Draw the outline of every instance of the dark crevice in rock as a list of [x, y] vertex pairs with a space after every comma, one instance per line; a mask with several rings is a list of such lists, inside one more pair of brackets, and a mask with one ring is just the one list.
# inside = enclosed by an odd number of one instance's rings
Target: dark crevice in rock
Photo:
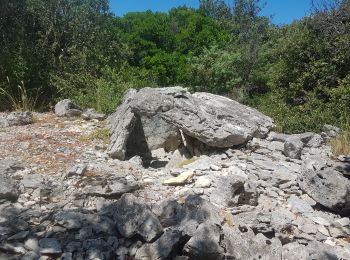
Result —
[[127, 141], [126, 148], [126, 159], [128, 159], [136, 155], [138, 155], [144, 158], [150, 157], [151, 153], [148, 147], [147, 141], [145, 135], [140, 117], [136, 115], [136, 121], [134, 125], [133, 129]]

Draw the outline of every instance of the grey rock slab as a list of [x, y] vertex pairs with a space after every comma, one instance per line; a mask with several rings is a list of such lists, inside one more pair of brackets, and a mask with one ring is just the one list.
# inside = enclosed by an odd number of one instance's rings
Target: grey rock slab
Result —
[[317, 134], [314, 134], [312, 137], [306, 144], [307, 147], [312, 147], [317, 148], [321, 147], [324, 143], [324, 141], [321, 135]]
[[39, 240], [40, 252], [42, 254], [58, 254], [62, 253], [61, 243], [56, 239], [54, 238], [44, 238]]
[[21, 184], [26, 188], [30, 188], [34, 189], [39, 188], [42, 186], [44, 178], [41, 175], [37, 174], [27, 174], [29, 175], [24, 175], [23, 179], [21, 180]]
[[[185, 89], [180, 87], [170, 87], [168, 88], [145, 88], [138, 91], [130, 90], [125, 97], [122, 104], [110, 118], [110, 122], [112, 135], [109, 150], [110, 155], [115, 158], [124, 159], [129, 152], [134, 152], [131, 148], [135, 145], [135, 141], [139, 143], [138, 147], [145, 146], [152, 149], [161, 146], [166, 146], [165, 143], [172, 139], [171, 144], [179, 140], [177, 136], [173, 134], [181, 131], [181, 135], [186, 140], [181, 140], [186, 143], [187, 136], [199, 141], [208, 146], [213, 147], [225, 148], [244, 143], [254, 137], [264, 137], [274, 125], [272, 119], [264, 115], [256, 110], [240, 104], [227, 98], [206, 93], [196, 93], [192, 95]], [[134, 143], [133, 145], [128, 141], [132, 139]], [[156, 137], [153, 132], [157, 133]], [[157, 126], [155, 130], [154, 125]]]
[[182, 142], [181, 135], [178, 129], [174, 125], [167, 123], [160, 115], [148, 116], [146, 115], [141, 117], [141, 121], [143, 128], [144, 134], [147, 141], [147, 145], [150, 150], [155, 150], [163, 147], [166, 151], [174, 151], [179, 148]]
[[22, 170], [25, 168], [24, 164], [16, 160], [12, 159], [4, 159], [0, 160], [0, 174], [10, 175], [20, 170]]
[[221, 231], [220, 226], [210, 223], [203, 223], [199, 225], [199, 226], [194, 235], [185, 245], [183, 251], [193, 259], [202, 259], [213, 260], [224, 259], [225, 252], [223, 247], [220, 245], [220, 241]]
[[284, 155], [290, 158], [295, 159], [301, 159], [301, 155], [304, 145], [300, 138], [295, 137], [291, 137], [286, 140], [284, 144]]
[[260, 233], [255, 236], [254, 232], [250, 229], [245, 227], [237, 228], [239, 227], [233, 227], [223, 226], [223, 241], [221, 242], [222, 246], [226, 249], [225, 259], [235, 259], [239, 260], [252, 259], [267, 259], [272, 260], [276, 259], [281, 259], [282, 251], [282, 244], [277, 238], [269, 239]]
[[19, 126], [31, 124], [34, 122], [33, 115], [31, 112], [13, 112], [11, 113], [0, 117], [0, 128], [2, 127]]
[[115, 113], [108, 117], [109, 122], [109, 126], [111, 135], [108, 150], [109, 155], [113, 158], [124, 160], [126, 159], [127, 147], [127, 143], [136, 123], [137, 119], [133, 112], [131, 110], [130, 103], [135, 95], [137, 91], [132, 89], [128, 91], [125, 95], [122, 103], [117, 109]]
[[29, 232], [30, 231], [20, 231], [22, 232], [17, 233], [14, 235], [8, 238], [8, 241], [15, 240], [22, 240], [26, 238], [28, 236]]
[[104, 121], [102, 120], [106, 119], [106, 115], [102, 113], [98, 113], [95, 109], [90, 109], [92, 108], [84, 110], [83, 115], [82, 113], [82, 117], [86, 120], [91, 120], [96, 119], [94, 120]]
[[335, 225], [344, 226], [350, 226], [350, 219], [348, 218], [342, 218], [340, 219], [339, 219], [335, 221], [334, 222]]
[[36, 238], [28, 238], [24, 243], [24, 247], [29, 251], [33, 251], [37, 253], [40, 251], [39, 242]]
[[122, 195], [126, 193], [133, 192], [139, 189], [140, 187], [138, 183], [134, 181], [129, 181], [124, 178], [105, 177], [101, 176], [93, 179], [86, 179], [84, 182], [84, 187], [82, 193], [88, 196], [92, 196], [108, 198], [118, 198]]
[[180, 231], [168, 229], [164, 233], [158, 240], [151, 244], [144, 244], [137, 252], [135, 256], [135, 260], [150, 260], [165, 259], [169, 259], [170, 255], [176, 248], [179, 244], [182, 236]]
[[346, 163], [344, 162], [350, 163], [350, 155], [340, 155], [340, 157], [339, 155], [337, 159], [341, 162], [343, 162]]
[[137, 91], [132, 89], [126, 94], [121, 105], [117, 108], [116, 112], [109, 117], [109, 125], [111, 134], [108, 152], [110, 156], [117, 159], [124, 160], [135, 155], [148, 156], [151, 149], [165, 148], [167, 150], [175, 150], [179, 145], [181, 140], [178, 129], [165, 121], [162, 117], [155, 115], [150, 116], [148, 115], [141, 115], [134, 113], [132, 103], [137, 102]]
[[55, 106], [55, 112], [58, 116], [63, 117], [73, 117], [80, 116], [82, 113], [82, 109], [77, 105], [70, 100], [69, 99], [65, 99], [63, 100], [58, 102]]
[[75, 176], [81, 176], [85, 174], [83, 173], [85, 173], [87, 169], [87, 165], [83, 164], [79, 164], [72, 166], [68, 171], [67, 175], [68, 177]]
[[0, 243], [0, 250], [3, 251], [11, 253], [20, 254], [25, 254], [26, 252], [25, 248], [24, 248], [22, 243], [16, 242], [10, 243], [6, 242], [4, 243]]
[[286, 134], [274, 132], [270, 132], [266, 139], [269, 141], [272, 141], [285, 142], [290, 136]]
[[325, 138], [325, 139], [334, 138], [340, 134], [341, 133], [341, 129], [337, 127], [332, 125], [326, 124], [325, 126], [324, 124], [322, 131], [321, 136]]
[[162, 223], [163, 227], [176, 227], [176, 229], [182, 231], [184, 235], [193, 236], [196, 231], [197, 227], [202, 223], [207, 222], [213, 223], [219, 225], [224, 222], [224, 217], [220, 214], [220, 210], [215, 206], [208, 201], [203, 199], [198, 195], [189, 195], [185, 200], [184, 204], [180, 205], [177, 201], [167, 200], [161, 203], [156, 213], [159, 217], [160, 222]]
[[331, 236], [336, 238], [347, 237], [350, 233], [350, 229], [347, 227], [345, 227], [332, 225], [328, 227], [328, 230]]
[[283, 246], [283, 254], [282, 259], [287, 260], [308, 260], [313, 259], [332, 260], [339, 259], [337, 256], [336, 252], [333, 247], [330, 246], [323, 243], [322, 243], [314, 241], [309, 243], [309, 244], [305, 246], [299, 244], [295, 242], [287, 244]]
[[305, 201], [293, 195], [287, 200], [288, 204], [291, 208], [292, 212], [297, 213], [302, 213], [313, 212], [313, 208]]
[[214, 203], [221, 206], [234, 206], [238, 205], [238, 201], [239, 199], [240, 193], [244, 191], [244, 180], [238, 177], [229, 176], [225, 177], [220, 177], [220, 176], [214, 180], [213, 186], [215, 186], [212, 191], [211, 191], [209, 200], [213, 203]]
[[350, 163], [348, 162], [340, 162], [342, 161], [334, 163], [334, 169], [340, 172], [346, 177], [350, 177]]
[[57, 212], [54, 216], [54, 220], [60, 225], [69, 230], [73, 229], [77, 229], [81, 228], [82, 224], [82, 223], [85, 219], [85, 215], [77, 212], [70, 212], [60, 211], [62, 212]]
[[124, 194], [117, 202], [115, 206], [114, 211], [113, 217], [116, 223], [118, 230], [123, 237], [127, 238], [131, 238], [137, 234], [144, 238], [148, 242], [152, 241], [163, 233], [162, 227], [158, 219], [154, 213], [149, 209], [147, 205], [140, 203], [138, 199], [134, 195], [130, 194]]
[[17, 183], [11, 178], [4, 174], [1, 174], [0, 172], [0, 184], [1, 182], [0, 189], [0, 200], [3, 199], [11, 201], [16, 201], [18, 198], [20, 194], [20, 192]]
[[298, 179], [298, 183], [301, 189], [311, 197], [318, 203], [322, 205], [338, 212], [345, 212], [350, 210], [350, 180], [346, 178], [340, 173], [330, 168], [318, 171], [310, 168], [311, 167], [304, 166], [300, 175]]
[[295, 220], [296, 216], [292, 212], [288, 210], [283, 208], [281, 208], [274, 210], [271, 214], [271, 225], [277, 230], [279, 230], [284, 227], [291, 224]]

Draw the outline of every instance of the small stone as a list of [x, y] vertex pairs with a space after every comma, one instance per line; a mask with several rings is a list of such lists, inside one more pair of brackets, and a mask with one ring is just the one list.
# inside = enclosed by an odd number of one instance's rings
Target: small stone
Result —
[[31, 188], [33, 189], [40, 188], [43, 181], [43, 179], [41, 175], [37, 174], [28, 174], [30, 175], [25, 175], [21, 181], [22, 185], [26, 188]]
[[295, 138], [290, 138], [285, 141], [284, 146], [284, 155], [290, 158], [295, 159], [301, 159], [301, 155], [304, 145], [302, 141], [298, 138], [293, 137]]
[[306, 223], [302, 225], [300, 229], [302, 231], [308, 234], [316, 234], [318, 229], [317, 230], [317, 226], [309, 223]]
[[338, 238], [343, 237], [347, 237], [349, 235], [350, 231], [350, 229], [349, 229], [345, 227], [341, 227], [332, 225], [327, 229], [329, 229], [329, 233], [330, 233], [332, 237]]
[[315, 216], [317, 217], [311, 217], [311, 220], [320, 225], [326, 226], [330, 226], [330, 222], [324, 219], [324, 218], [319, 217]]
[[106, 117], [106, 115], [101, 113], [99, 113], [94, 109], [86, 109], [82, 115], [82, 117], [86, 120], [92, 120], [94, 119], [100, 121], [104, 120]]
[[58, 116], [63, 117], [71, 117], [80, 116], [82, 113], [82, 109], [71, 101], [72, 100], [66, 99], [59, 102], [55, 105], [55, 112]]
[[304, 194], [300, 196], [301, 199], [305, 201], [311, 206], [315, 206], [317, 204], [315, 200], [312, 199], [309, 195], [305, 194]]
[[323, 242], [326, 244], [334, 247], [335, 245], [336, 247], [336, 243], [334, 239], [334, 238], [328, 238]]
[[22, 231], [8, 238], [8, 241], [15, 240], [21, 240], [27, 237], [29, 233], [29, 231]]
[[221, 169], [222, 168], [216, 165], [210, 165], [210, 169], [214, 171], [220, 171]]
[[178, 186], [191, 183], [193, 182], [193, 178], [194, 174], [193, 171], [188, 171], [181, 173], [179, 176], [165, 180], [163, 183], [163, 184], [171, 186]]
[[195, 187], [200, 188], [209, 188], [211, 185], [211, 181], [208, 177], [204, 176], [200, 176], [195, 183]]
[[25, 247], [24, 249], [23, 244], [19, 243], [3, 243], [5, 244], [0, 244], [0, 250], [12, 252], [18, 254], [25, 254], [26, 252]]
[[85, 171], [86, 173], [87, 167], [87, 166], [83, 164], [77, 164], [79, 165], [74, 165], [68, 172], [68, 177], [70, 177], [76, 175], [80, 176], [84, 175]]
[[324, 235], [328, 237], [330, 236], [330, 234], [328, 230], [328, 229], [323, 226], [319, 226], [318, 229], [319, 232]]
[[133, 157], [129, 159], [129, 162], [134, 164], [138, 166], [142, 166], [143, 164], [143, 160], [141, 156], [137, 155], [133, 156]]
[[350, 224], [350, 219], [348, 218], [341, 218], [343, 219], [339, 219], [334, 222], [337, 226], [338, 223], [338, 225], [343, 226], [349, 226]]
[[27, 249], [29, 251], [33, 251], [38, 253], [40, 250], [39, 243], [37, 239], [33, 238], [30, 238], [26, 240], [24, 244], [25, 249]]
[[342, 162], [350, 162], [350, 155], [340, 155], [339, 157], [338, 155], [338, 160]]
[[40, 240], [39, 239], [40, 253], [43, 254], [58, 254], [62, 253], [62, 250], [60, 242], [56, 239], [52, 238], [44, 238]]
[[17, 200], [20, 194], [20, 192], [18, 186], [14, 180], [8, 176], [0, 173], [0, 200], [5, 199], [13, 202]]

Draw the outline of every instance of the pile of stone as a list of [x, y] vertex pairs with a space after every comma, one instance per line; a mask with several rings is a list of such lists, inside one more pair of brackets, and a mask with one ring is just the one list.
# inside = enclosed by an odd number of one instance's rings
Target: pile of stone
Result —
[[54, 175], [37, 174], [34, 168], [12, 159], [0, 160], [0, 181], [5, 184], [0, 187], [0, 258], [9, 259], [248, 259], [282, 259], [287, 260], [306, 259], [350, 259], [350, 194], [350, 155], [333, 156], [328, 141], [340, 133], [339, 129], [326, 125], [322, 134], [310, 133], [287, 135], [273, 132], [273, 121], [257, 111], [225, 98], [205, 93], [191, 94], [183, 88], [175, 88], [131, 90], [125, 97], [124, 102], [110, 118], [111, 138], [108, 150], [86, 150], [80, 157], [77, 163]]

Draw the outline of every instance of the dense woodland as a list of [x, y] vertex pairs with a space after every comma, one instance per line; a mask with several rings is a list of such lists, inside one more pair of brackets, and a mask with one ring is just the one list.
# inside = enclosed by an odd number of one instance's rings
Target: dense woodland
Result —
[[280, 26], [274, 25], [269, 18], [259, 15], [264, 3], [258, 0], [237, 0], [229, 4], [222, 0], [201, 0], [199, 9], [183, 7], [174, 8], [167, 13], [144, 12], [128, 14], [122, 17], [116, 17], [110, 12], [108, 0], [0, 0], [0, 110], [28, 109], [47, 110], [59, 99], [68, 97], [85, 107], [93, 107], [102, 112], [112, 112], [121, 100], [126, 89], [133, 88], [180, 85], [187, 87], [192, 91], [205, 91], [224, 95], [257, 108], [275, 119], [281, 132], [319, 131], [324, 123], [345, 127], [349, 124], [350, 110], [350, 0], [319, 0], [314, 2], [312, 15], [288, 25]]

